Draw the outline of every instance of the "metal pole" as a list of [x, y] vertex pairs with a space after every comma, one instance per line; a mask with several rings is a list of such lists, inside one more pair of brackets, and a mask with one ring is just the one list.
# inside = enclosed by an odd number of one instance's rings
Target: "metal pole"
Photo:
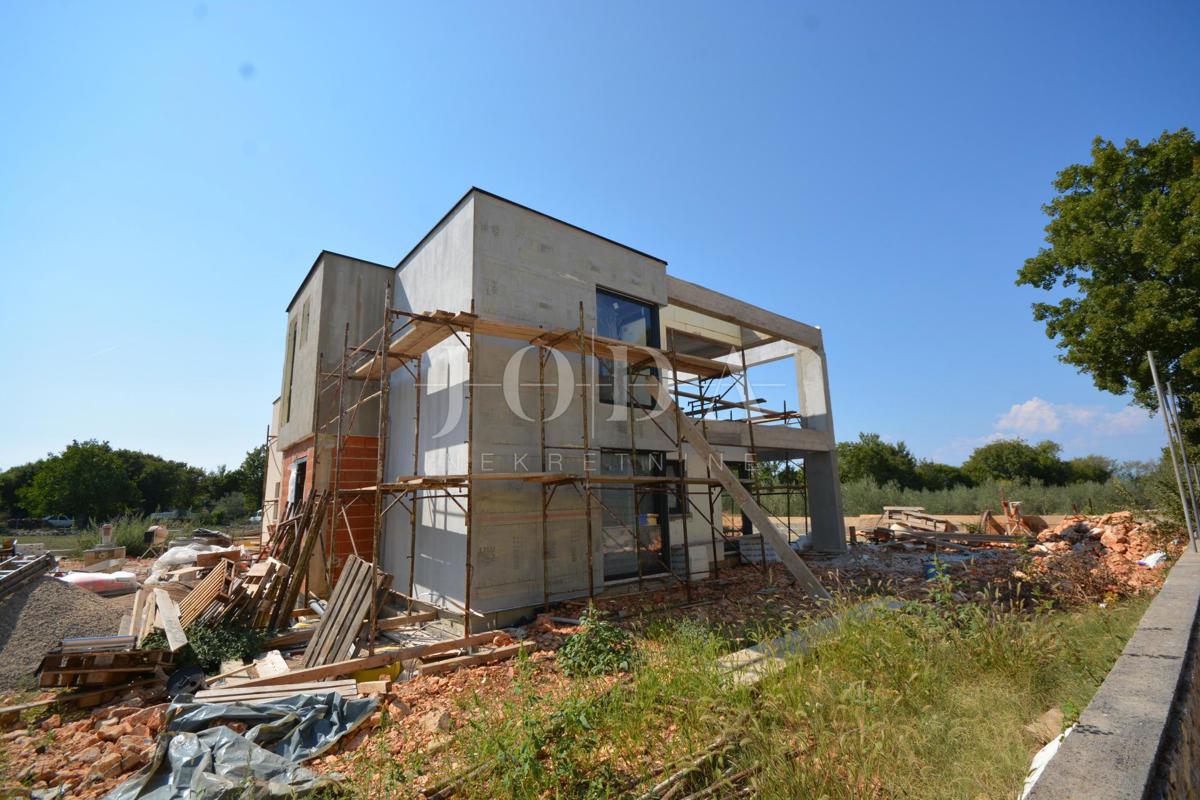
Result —
[[[749, 451], [752, 456], [751, 466], [754, 495], [755, 501], [761, 503], [760, 496], [758, 462], [751, 411], [750, 386], [748, 380], [748, 371], [744, 347], [739, 349], [742, 369], [741, 374], [744, 399], [744, 407], [749, 440]], [[763, 575], [769, 579], [769, 569], [765, 552], [765, 532], [759, 530], [760, 547]], [[781, 561], [784, 556], [780, 555]]]
[[377, 567], [381, 560], [381, 548], [383, 517], [383, 485], [386, 473], [386, 452], [388, 435], [390, 379], [387, 355], [389, 342], [391, 285], [389, 281], [385, 286], [383, 309], [384, 324], [380, 333], [378, 354], [380, 368], [378, 409], [376, 482], [374, 496], [374, 511], [375, 519], [372, 544], [372, 566], [373, 595], [369, 609], [370, 617], [368, 646], [369, 654], [373, 655], [378, 631], [378, 598], [381, 585], [381, 572]]
[[[711, 466], [709, 459], [705, 458], [706, 493], [708, 501], [711, 551], [713, 567], [713, 579], [719, 578], [718, 554], [715, 501], [713, 492]], [[705, 404], [705, 383], [703, 378], [699, 377], [697, 381], [698, 391], [700, 395], [699, 405], [702, 434], [707, 441], [708, 435], [706, 422], [707, 416], [707, 410]], [[722, 516], [722, 540], [721, 547], [724, 551], [723, 515]]]
[[686, 482], [686, 467], [681, 428], [681, 410], [679, 406], [679, 390], [678, 369], [675, 365], [675, 354], [672, 348], [671, 357], [674, 396], [676, 439], [679, 477], [678, 488], [678, 499], [681, 515], [684, 555], [686, 596], [688, 602], [692, 602], [692, 575], [690, 555], [690, 545], [688, 531], [688, 518], [691, 512], [689, 504], [690, 499]]
[[1182, 433], [1182, 429], [1178, 413], [1177, 401], [1170, 382], [1166, 383], [1167, 400], [1166, 409], [1168, 409], [1181, 457], [1184, 480], [1192, 508], [1192, 519], [1200, 526], [1200, 507], [1197, 503], [1196, 491], [1192, 479], [1192, 471], [1187, 454], [1187, 448]]
[[[626, 362], [628, 405], [626, 411], [629, 430], [630, 452], [630, 466], [631, 488], [634, 508], [633, 533], [635, 552], [635, 561], [638, 577], [638, 591], [643, 592], [643, 571], [641, 559], [641, 543], [640, 508], [641, 494], [636, 480], [637, 474], [636, 469], [638, 454], [635, 437], [635, 400], [633, 394], [633, 371]], [[669, 550], [666, 554], [666, 564], [670, 571], [670, 555]]]
[[1163, 417], [1168, 440], [1168, 446], [1182, 506], [1186, 525], [1191, 542], [1193, 551], [1197, 551], [1196, 533], [1192, 523], [1191, 515], [1185, 495], [1184, 486], [1175, 452], [1175, 446], [1169, 412], [1166, 408], [1166, 404], [1152, 352], [1147, 351], [1147, 356], [1153, 381], [1155, 386], [1160, 412]]

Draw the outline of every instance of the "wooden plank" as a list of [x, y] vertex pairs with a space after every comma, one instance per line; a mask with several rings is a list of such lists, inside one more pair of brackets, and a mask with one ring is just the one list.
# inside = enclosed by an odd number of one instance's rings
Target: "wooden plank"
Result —
[[311, 667], [346, 659], [351, 656], [356, 641], [375, 598], [375, 585], [377, 569], [375, 565], [352, 555], [347, 562], [326, 607], [328, 612], [321, 620], [305, 654], [304, 667]]
[[8, 720], [27, 711], [60, 703], [65, 705], [72, 706], [78, 702], [100, 698], [108, 695], [163, 682], [161, 678], [149, 678], [135, 681], [126, 685], [106, 687], [77, 692], [56, 695], [50, 698], [0, 708], [0, 720]]
[[453, 671], [460, 668], [488, 664], [514, 657], [521, 652], [533, 648], [536, 644], [531, 641], [524, 641], [471, 655], [466, 655], [435, 662], [419, 665], [418, 672], [422, 675], [430, 675]]
[[358, 597], [369, 575], [367, 562], [355, 556], [350, 556], [345, 565], [326, 606], [326, 613], [321, 620], [305, 654], [304, 667], [318, 666], [343, 659], [331, 655], [337, 645], [338, 638], [351, 619], [357, 619], [360, 629], [362, 613], [354, 614], [359, 605]]
[[199, 581], [183, 600], [179, 604], [181, 625], [185, 628], [200, 618], [203, 614], [225, 589], [225, 583], [232, 565], [229, 561], [222, 559], [209, 574]]
[[[724, 459], [714, 450], [694, 423], [681, 412], [675, 414], [671, 413], [677, 408], [672, 399], [663, 392], [656, 392], [656, 400], [664, 406], [664, 418], [676, 417], [679, 435], [686, 440], [711, 467], [712, 473], [754, 525], [755, 530], [760, 533], [801, 587], [811, 595], [828, 600], [830, 595], [803, 561], [790, 547], [786, 536], [779, 531], [770, 517], [726, 465]], [[656, 382], [651, 379], [647, 381], [653, 389]]]
[[414, 647], [405, 649], [378, 653], [374, 655], [355, 658], [324, 665], [292, 671], [283, 675], [260, 678], [242, 683], [238, 687], [273, 685], [290, 682], [315, 681], [331, 678], [336, 678], [356, 672], [388, 666], [399, 660], [415, 658], [421, 648]]
[[154, 589], [155, 601], [171, 651], [175, 651], [187, 645], [187, 638], [180, 622], [178, 610], [168, 593], [162, 589]]
[[428, 644], [410, 646], [402, 649], [380, 652], [372, 656], [365, 656], [346, 660], [327, 665], [292, 671], [285, 675], [256, 679], [239, 684], [239, 688], [247, 686], [274, 685], [289, 679], [293, 681], [318, 680], [345, 675], [364, 670], [379, 668], [401, 661], [405, 661], [445, 652], [493, 642], [497, 636], [507, 635], [500, 631], [488, 631], [470, 636]]
[[293, 681], [275, 685], [252, 686], [245, 684], [229, 687], [221, 687], [202, 690], [196, 693], [196, 697], [207, 697], [216, 698], [238, 696], [257, 696], [277, 694], [282, 691], [293, 690], [298, 692], [311, 691], [323, 691], [347, 688], [357, 688], [357, 682], [352, 678], [342, 680], [297, 682]]
[[438, 612], [422, 612], [401, 616], [381, 618], [377, 619], [377, 624], [378, 630], [385, 631], [399, 629], [435, 620], [438, 618]]

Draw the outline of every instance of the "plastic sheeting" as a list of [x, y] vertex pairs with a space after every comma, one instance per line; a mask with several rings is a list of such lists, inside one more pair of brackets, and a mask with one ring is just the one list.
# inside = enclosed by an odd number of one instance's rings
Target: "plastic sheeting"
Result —
[[[364, 722], [378, 706], [378, 698], [346, 699], [333, 692], [325, 694], [310, 694], [256, 703], [214, 704], [181, 703], [173, 705], [152, 761], [107, 795], [106, 800], [213, 800], [229, 798], [297, 797], [334, 782], [332, 777], [317, 775], [299, 764], [318, 756]], [[248, 729], [240, 735], [225, 724], [231, 722], [243, 723]]]

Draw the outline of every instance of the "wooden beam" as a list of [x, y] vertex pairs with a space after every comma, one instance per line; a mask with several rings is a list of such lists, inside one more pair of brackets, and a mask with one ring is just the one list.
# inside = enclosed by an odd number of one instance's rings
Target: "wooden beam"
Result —
[[[829, 599], [830, 595], [803, 561], [790, 547], [787, 537], [778, 530], [768, 514], [759, 505], [737, 477], [731, 472], [694, 423], [681, 412], [675, 416], [678, 422], [678, 434], [686, 440], [709, 465], [714, 476], [751, 521], [755, 529], [772, 548], [800, 586], [810, 594], [821, 599]], [[674, 405], [673, 401], [668, 397], [659, 399], [664, 405], [664, 418], [670, 419]]]
[[452, 671], [461, 668], [492, 663], [518, 655], [520, 652], [533, 648], [535, 644], [531, 641], [523, 641], [518, 643], [501, 647], [485, 652], [457, 657], [420, 665], [417, 672], [422, 675], [429, 675]]

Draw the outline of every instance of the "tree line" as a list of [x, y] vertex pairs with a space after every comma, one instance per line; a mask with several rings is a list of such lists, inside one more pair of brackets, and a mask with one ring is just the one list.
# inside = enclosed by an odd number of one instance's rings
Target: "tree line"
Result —
[[0, 472], [0, 512], [7, 518], [30, 518], [62, 513], [74, 518], [77, 525], [110, 519], [123, 514], [143, 515], [161, 511], [181, 510], [195, 514], [216, 512], [217, 522], [256, 510], [261, 505], [266, 459], [265, 444], [248, 451], [239, 467], [231, 470], [224, 466], [208, 470], [140, 451], [113, 448], [106, 440], [73, 441], [58, 453], [50, 453], [47, 457]]
[[844, 483], [868, 479], [880, 486], [892, 484], [902, 489], [942, 490], [962, 486], [973, 486], [991, 481], [1062, 486], [1077, 483], [1104, 483], [1119, 473], [1139, 473], [1154, 469], [1155, 465], [1136, 462], [1120, 464], [1102, 455], [1091, 455], [1063, 460], [1060, 445], [1050, 440], [1032, 444], [1018, 438], [997, 440], [975, 449], [960, 467], [916, 458], [903, 442], [888, 443], [875, 433], [860, 433], [857, 441], [838, 442], [837, 449], [840, 475]]

